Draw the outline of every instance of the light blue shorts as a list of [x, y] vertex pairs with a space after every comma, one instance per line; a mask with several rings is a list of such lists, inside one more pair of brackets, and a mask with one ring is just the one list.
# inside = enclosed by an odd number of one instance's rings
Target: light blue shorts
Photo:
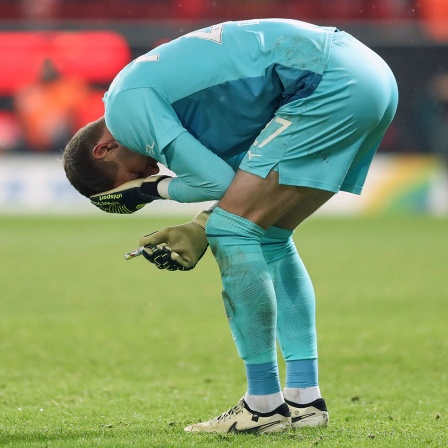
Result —
[[361, 193], [372, 159], [396, 111], [398, 100], [398, 91], [395, 79], [388, 65], [374, 52], [347, 33], [338, 31], [334, 33], [329, 63], [316, 90], [308, 97], [291, 102], [279, 108], [273, 119], [260, 134], [244, 157], [238, 168], [264, 178], [273, 170], [278, 171], [281, 184], [308, 187], [336, 192], [342, 190], [357, 194]]

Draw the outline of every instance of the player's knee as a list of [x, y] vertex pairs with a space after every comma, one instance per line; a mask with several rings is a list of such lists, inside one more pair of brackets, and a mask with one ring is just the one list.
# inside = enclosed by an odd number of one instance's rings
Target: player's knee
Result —
[[223, 252], [231, 254], [236, 254], [240, 252], [244, 252], [247, 248], [259, 245], [260, 240], [264, 233], [264, 231], [261, 227], [246, 219], [228, 212], [218, 207], [213, 212], [207, 222], [206, 227], [206, 235], [212, 251], [216, 256]]

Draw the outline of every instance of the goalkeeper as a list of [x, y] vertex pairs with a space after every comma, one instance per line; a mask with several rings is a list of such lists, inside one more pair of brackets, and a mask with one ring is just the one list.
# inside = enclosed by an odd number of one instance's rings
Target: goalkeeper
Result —
[[[104, 98], [106, 116], [78, 131], [64, 150], [64, 167], [71, 183], [97, 206], [107, 212], [132, 213], [154, 200], [169, 199], [180, 202], [220, 201], [214, 209], [202, 212], [190, 223], [165, 229], [140, 239], [148, 247], [144, 256], [161, 268], [185, 270], [194, 267], [209, 244], [221, 271], [224, 304], [235, 343], [246, 370], [247, 391], [237, 405], [217, 418], [188, 426], [185, 430], [195, 432], [277, 432], [292, 427], [327, 425], [329, 412], [319, 390], [315, 317], [315, 300], [312, 283], [292, 239], [293, 230], [340, 190], [360, 194], [373, 156], [395, 113], [398, 97], [396, 82], [388, 66], [379, 56], [348, 34], [331, 27], [321, 27], [292, 20], [264, 19], [219, 24], [190, 33], [155, 49], [133, 61], [118, 74]], [[285, 388], [281, 389], [276, 352], [276, 338], [287, 366]], [[177, 174], [174, 178], [159, 175], [158, 162]]]

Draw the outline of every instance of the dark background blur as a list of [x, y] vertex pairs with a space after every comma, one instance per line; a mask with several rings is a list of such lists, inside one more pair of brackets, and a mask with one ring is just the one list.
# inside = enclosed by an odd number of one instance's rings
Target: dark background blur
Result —
[[198, 28], [224, 21], [268, 17], [294, 18], [322, 25], [332, 25], [349, 32], [379, 53], [393, 69], [399, 85], [400, 101], [397, 115], [381, 146], [380, 151], [395, 153], [448, 153], [448, 0], [442, 0], [203, 0], [0, 0], [0, 153], [59, 152], [71, 134], [86, 123], [101, 116], [103, 112], [101, 98], [116, 73], [132, 59], [148, 51], [159, 44]]

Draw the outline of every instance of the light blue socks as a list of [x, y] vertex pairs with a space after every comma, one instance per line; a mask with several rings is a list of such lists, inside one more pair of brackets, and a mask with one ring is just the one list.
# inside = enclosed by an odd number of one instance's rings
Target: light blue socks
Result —
[[297, 251], [292, 239], [292, 231], [272, 226], [265, 234], [261, 241], [262, 250], [272, 279], [276, 295], [278, 319], [277, 334], [282, 353], [285, 361], [296, 360], [317, 359], [317, 346], [315, 326], [315, 298], [313, 286], [307, 271]]
[[277, 329], [277, 335], [283, 356], [286, 362], [286, 388], [284, 392], [292, 397], [297, 402], [303, 402], [298, 397], [307, 397], [311, 395], [314, 399], [320, 396], [318, 384], [317, 341], [315, 327], [315, 300], [314, 289], [308, 273], [297, 251], [292, 239], [292, 231], [276, 227], [272, 227], [266, 231], [261, 241], [263, 253], [273, 282], [276, 295], [278, 320]]

